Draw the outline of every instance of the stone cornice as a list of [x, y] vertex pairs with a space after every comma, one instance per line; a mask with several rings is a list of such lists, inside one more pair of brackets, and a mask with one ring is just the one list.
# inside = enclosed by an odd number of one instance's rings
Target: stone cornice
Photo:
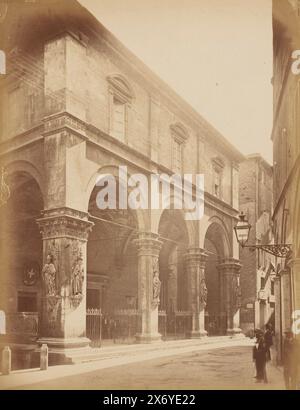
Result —
[[225, 202], [206, 191], [205, 191], [204, 195], [205, 199], [205, 206], [209, 206], [231, 218], [238, 220], [238, 215], [239, 211], [231, 206], [231, 205]]
[[36, 143], [38, 141], [42, 141], [43, 137], [42, 138], [41, 134], [43, 130], [43, 124], [40, 124], [23, 132], [11, 138], [0, 143], [0, 155], [4, 155], [9, 153], [12, 151], [17, 150], [29, 145], [30, 144]]
[[84, 139], [88, 140], [86, 133], [87, 127], [87, 123], [67, 112], [62, 112], [43, 118], [44, 126], [43, 136], [51, 135], [51, 134], [63, 131], [69, 131], [75, 133]]

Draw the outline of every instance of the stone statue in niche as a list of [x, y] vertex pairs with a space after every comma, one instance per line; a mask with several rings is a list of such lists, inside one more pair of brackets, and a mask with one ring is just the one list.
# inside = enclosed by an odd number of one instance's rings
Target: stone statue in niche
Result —
[[160, 302], [160, 298], [161, 282], [159, 278], [159, 271], [158, 260], [156, 257], [156, 259], [153, 266], [153, 295], [152, 304], [153, 308], [154, 308], [158, 307]]
[[46, 263], [43, 268], [42, 273], [44, 280], [45, 286], [46, 296], [56, 296], [56, 269], [53, 262], [53, 256], [50, 254], [48, 254]]
[[73, 296], [82, 296], [83, 291], [82, 293], [84, 278], [84, 272], [83, 259], [81, 253], [80, 253], [72, 269], [71, 285], [72, 293]]
[[208, 292], [204, 277], [203, 279], [202, 277], [200, 284], [200, 302], [203, 307], [205, 307], [207, 303], [207, 296]]

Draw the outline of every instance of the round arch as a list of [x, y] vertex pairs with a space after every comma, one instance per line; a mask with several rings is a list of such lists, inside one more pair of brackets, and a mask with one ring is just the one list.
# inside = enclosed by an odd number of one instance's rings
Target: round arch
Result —
[[212, 216], [208, 221], [203, 241], [203, 246], [208, 255], [205, 266], [205, 278], [207, 289], [207, 303], [205, 313], [205, 328], [208, 332], [209, 335], [216, 335], [225, 334], [226, 330], [225, 321], [223, 313], [223, 279], [220, 274], [218, 266], [222, 260], [230, 258], [232, 253], [228, 231], [223, 221], [217, 216]]
[[[44, 208], [44, 203], [43, 194], [41, 188], [41, 179], [33, 176], [40, 176], [28, 163], [20, 161], [20, 162], [11, 163], [7, 168], [7, 177], [6, 182], [10, 189], [10, 195], [6, 202], [0, 207], [0, 230], [2, 234], [0, 240], [0, 247], [2, 255], [2, 264], [3, 274], [1, 279], [0, 294], [0, 298], [3, 302], [4, 310], [9, 309], [12, 313], [17, 311], [28, 312], [39, 312], [41, 308], [42, 285], [41, 278], [41, 272], [43, 261], [43, 242], [41, 233], [36, 220], [41, 216], [41, 212]], [[29, 285], [31, 292], [25, 299], [23, 296], [24, 291], [28, 290]]]
[[[208, 225], [207, 225], [205, 233], [203, 236], [205, 242], [207, 238], [216, 243], [216, 247], [223, 259], [224, 258], [228, 258], [232, 256], [232, 249], [230, 237], [226, 226], [222, 219], [217, 216], [212, 216], [208, 221]], [[204, 242], [203, 246], [204, 248]]]
[[189, 220], [185, 220], [185, 211], [182, 209], [174, 209], [174, 204], [176, 197], [172, 194], [169, 199], [170, 203], [170, 207], [152, 211], [151, 216], [151, 228], [152, 232], [159, 234], [159, 227], [163, 216], [165, 212], [170, 211], [175, 212], [176, 216], [181, 220], [187, 235], [188, 241], [188, 245], [191, 246], [196, 243], [196, 225], [197, 221]]
[[164, 331], [168, 334], [180, 334], [183, 329], [177, 328], [175, 322], [175, 314], [179, 311], [186, 311], [188, 308], [188, 292], [185, 271], [185, 255], [190, 245], [190, 240], [187, 225], [182, 210], [168, 209], [164, 209], [159, 220], [158, 233], [163, 244], [159, 256], [159, 264], [160, 276], [162, 283], [160, 309], [166, 313], [166, 327]]
[[[110, 174], [114, 176], [119, 183], [127, 183], [127, 181], [120, 180], [119, 175], [119, 170], [118, 166], [112, 165], [105, 165], [101, 167], [90, 177], [84, 190], [84, 211], [88, 213], [89, 204], [92, 193], [96, 186], [100, 174], [104, 175], [105, 174]], [[137, 221], [137, 226], [138, 230], [142, 231], [146, 231], [147, 221], [147, 216], [146, 218], [147, 211], [139, 209], [132, 210], [132, 211], [136, 217]], [[127, 173], [129, 179], [132, 174]]]
[[40, 171], [31, 162], [23, 160], [16, 160], [18, 161], [8, 162], [8, 163], [3, 166], [5, 166], [5, 170], [8, 176], [19, 172], [20, 173], [26, 173], [32, 177], [34, 179], [38, 186], [42, 194], [44, 205], [45, 203], [45, 187], [44, 178]]

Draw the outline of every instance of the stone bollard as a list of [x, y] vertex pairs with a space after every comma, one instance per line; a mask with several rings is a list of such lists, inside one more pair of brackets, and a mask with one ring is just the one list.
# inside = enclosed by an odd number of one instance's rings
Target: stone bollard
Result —
[[47, 370], [48, 368], [48, 348], [47, 344], [42, 344], [40, 351], [40, 370]]
[[9, 375], [11, 371], [11, 349], [8, 347], [10, 346], [5, 346], [2, 352], [2, 374], [5, 375]]

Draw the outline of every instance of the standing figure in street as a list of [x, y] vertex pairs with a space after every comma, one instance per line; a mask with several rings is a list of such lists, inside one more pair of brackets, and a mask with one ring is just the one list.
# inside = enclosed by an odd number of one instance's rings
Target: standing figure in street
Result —
[[259, 384], [259, 382], [263, 382], [267, 383], [266, 365], [267, 359], [267, 347], [264, 338], [263, 332], [261, 331], [257, 331], [256, 336], [256, 342], [254, 347], [253, 348], [253, 361], [255, 362], [256, 370], [256, 380]]
[[296, 340], [293, 335], [293, 333], [289, 330], [285, 331], [285, 336], [283, 346], [283, 359], [284, 375], [285, 385], [287, 390], [297, 390], [299, 359], [297, 356], [298, 354], [297, 344]]
[[271, 350], [270, 350], [273, 345], [273, 330], [271, 322], [266, 325], [266, 330], [264, 336], [264, 340], [266, 345], [267, 351], [267, 361], [270, 361], [271, 359]]

